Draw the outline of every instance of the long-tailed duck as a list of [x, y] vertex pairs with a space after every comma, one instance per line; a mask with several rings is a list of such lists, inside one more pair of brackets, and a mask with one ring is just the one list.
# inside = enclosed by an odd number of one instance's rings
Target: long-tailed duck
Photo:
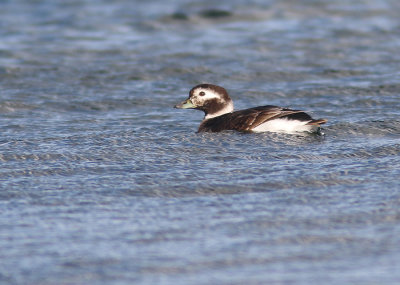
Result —
[[304, 111], [291, 109], [268, 105], [262, 106], [236, 111], [234, 111], [233, 103], [226, 90], [222, 87], [210, 84], [201, 84], [192, 88], [189, 94], [189, 98], [181, 103], [176, 105], [175, 108], [184, 109], [196, 109], [201, 110], [206, 114], [199, 127], [198, 132], [219, 132], [225, 130], [235, 130], [245, 132], [283, 132], [287, 133], [302, 132], [320, 133], [320, 125], [326, 123], [327, 119], [314, 119]]

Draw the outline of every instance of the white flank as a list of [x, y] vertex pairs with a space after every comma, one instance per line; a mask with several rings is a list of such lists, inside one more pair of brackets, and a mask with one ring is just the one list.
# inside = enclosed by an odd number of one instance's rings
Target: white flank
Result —
[[204, 120], [205, 120], [219, 116], [223, 115], [224, 114], [232, 112], [234, 108], [233, 105], [232, 101], [231, 101], [222, 109], [215, 113], [211, 114], [207, 114], [204, 118]]
[[314, 132], [318, 131], [319, 126], [313, 125], [305, 125], [310, 121], [289, 120], [291, 119], [282, 118], [284, 119], [276, 119], [268, 121], [260, 125], [253, 129], [251, 130], [254, 132], [282, 132], [286, 133], [305, 132]]

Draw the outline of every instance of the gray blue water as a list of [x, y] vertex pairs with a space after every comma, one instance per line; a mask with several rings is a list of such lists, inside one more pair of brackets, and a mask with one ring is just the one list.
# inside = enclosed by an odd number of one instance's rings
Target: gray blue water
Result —
[[[19, 0], [0, 2], [0, 284], [369, 284], [400, 284], [400, 5], [398, 0], [219, 1], [182, 0], [168, 1], [38, 1]], [[204, 114], [191, 110], [176, 110], [171, 107], [186, 98], [191, 87], [204, 82], [222, 85], [229, 91], [237, 109], [268, 104], [306, 110], [314, 117], [328, 119], [323, 136], [306, 135], [221, 133], [195, 133]]]

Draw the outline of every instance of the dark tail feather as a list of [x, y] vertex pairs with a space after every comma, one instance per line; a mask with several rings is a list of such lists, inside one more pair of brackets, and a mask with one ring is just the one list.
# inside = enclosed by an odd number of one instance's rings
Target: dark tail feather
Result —
[[324, 124], [328, 121], [325, 119], [320, 119], [316, 120], [313, 120], [307, 123], [307, 125], [319, 125]]

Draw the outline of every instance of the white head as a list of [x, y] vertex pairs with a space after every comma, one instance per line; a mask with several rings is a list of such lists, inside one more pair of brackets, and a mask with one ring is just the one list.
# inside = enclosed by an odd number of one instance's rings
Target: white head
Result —
[[189, 94], [189, 98], [180, 104], [179, 104], [174, 107], [178, 108], [182, 108], [186, 109], [189, 108], [196, 109], [204, 111], [205, 115], [205, 119], [208, 119], [222, 115], [233, 111], [233, 103], [228, 94], [226, 90], [222, 87], [216, 85], [208, 84], [201, 84], [196, 86], [191, 89]]

